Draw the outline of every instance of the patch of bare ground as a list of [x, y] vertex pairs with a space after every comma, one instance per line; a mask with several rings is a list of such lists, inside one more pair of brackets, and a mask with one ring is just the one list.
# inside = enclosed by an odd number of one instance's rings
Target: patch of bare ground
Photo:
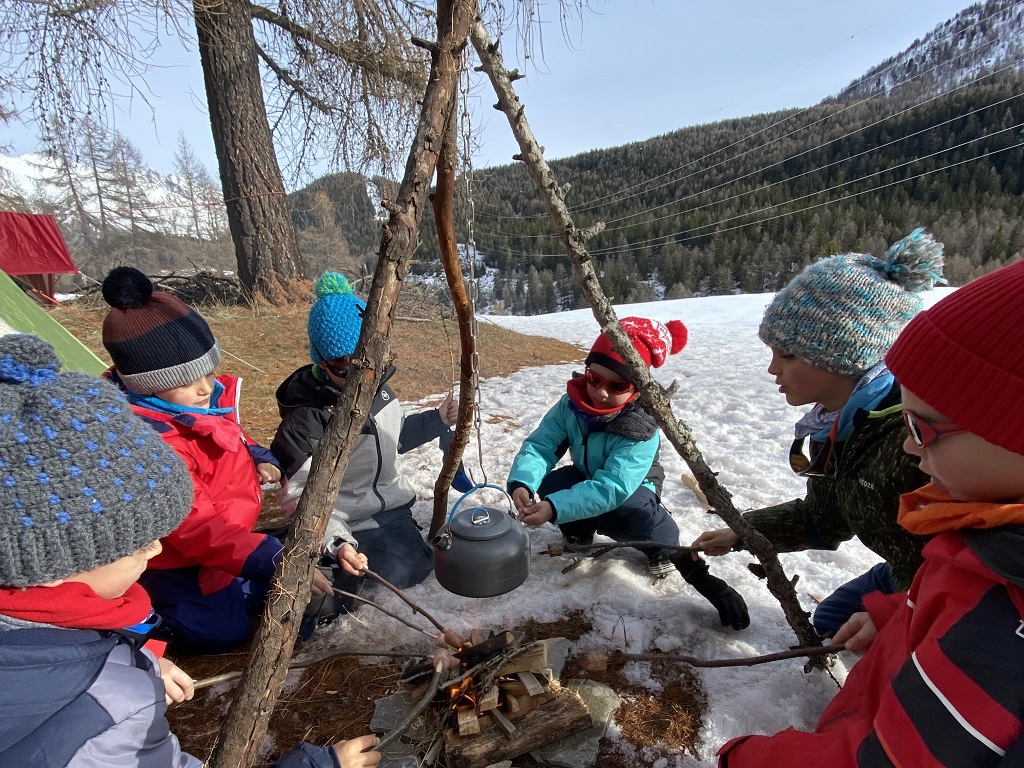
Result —
[[[375, 701], [396, 691], [402, 660], [339, 657], [294, 673], [300, 681], [287, 686], [270, 721], [269, 734], [272, 745], [266, 765], [301, 739], [324, 745], [368, 732]], [[253, 438], [268, 445], [279, 420], [274, 393], [279, 384], [295, 369], [309, 362], [305, 327], [308, 305], [281, 308], [208, 305], [199, 308], [217, 337], [224, 356], [218, 370], [245, 378], [241, 418]], [[658, 694], [630, 682], [618, 667], [599, 673], [584, 670], [575, 657], [570, 659], [563, 677], [586, 677], [610, 685], [624, 700], [615, 717], [624, 742], [658, 756], [693, 751], [706, 701], [696, 678], [687, 668], [665, 663], [653, 664], [652, 674], [664, 687]], [[415, 401], [443, 392], [458, 378], [459, 331], [449, 310], [404, 298], [390, 340], [398, 372], [390, 382], [402, 400]], [[521, 335], [481, 321], [478, 330], [482, 377], [503, 377], [525, 367], [581, 360], [585, 353], [576, 346], [546, 338]], [[185, 750], [204, 760], [209, 757], [233, 688], [224, 684], [199, 691], [192, 702], [170, 708], [169, 719]], [[104, 360], [110, 362], [101, 342], [101, 323], [109, 307], [97, 296], [52, 309], [51, 314]], [[583, 608], [551, 623], [528, 620], [510, 629], [524, 631], [528, 640], [559, 636], [575, 642], [592, 628]], [[197, 680], [243, 668], [248, 654], [244, 652], [174, 659]], [[616, 740], [604, 739], [598, 761], [602, 768], [634, 768], [637, 759]], [[260, 524], [270, 525], [284, 522], [277, 509], [275, 492], [268, 492]], [[527, 755], [514, 760], [516, 768], [532, 768], [536, 765]], [[508, 417], [483, 414], [492, 423]]]

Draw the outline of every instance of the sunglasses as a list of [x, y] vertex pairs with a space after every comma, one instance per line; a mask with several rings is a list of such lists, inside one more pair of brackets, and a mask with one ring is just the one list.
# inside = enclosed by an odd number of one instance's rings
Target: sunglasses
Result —
[[902, 413], [911, 438], [919, 448], [926, 448], [933, 443], [950, 436], [970, 431], [951, 422], [942, 422], [928, 419], [904, 408]]
[[834, 442], [831, 438], [823, 444], [812, 444], [819, 446], [811, 459], [804, 453], [803, 449], [806, 438], [797, 438], [791, 446], [789, 456], [790, 467], [795, 474], [806, 477], [822, 477], [827, 474], [826, 468], [831, 457], [834, 446]]
[[632, 382], [625, 380], [610, 380], [601, 376], [588, 367], [585, 371], [585, 379], [587, 384], [597, 389], [605, 388], [610, 394], [623, 394], [630, 391], [633, 387]]
[[345, 357], [334, 360], [322, 362], [320, 366], [335, 376], [341, 378], [345, 378], [348, 374], [351, 362], [351, 358]]

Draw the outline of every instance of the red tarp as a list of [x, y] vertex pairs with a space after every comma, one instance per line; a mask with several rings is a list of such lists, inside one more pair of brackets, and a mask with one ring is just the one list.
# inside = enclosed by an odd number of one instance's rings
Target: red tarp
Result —
[[78, 273], [54, 218], [48, 215], [0, 212], [0, 268], [9, 275], [26, 275], [64, 273]]

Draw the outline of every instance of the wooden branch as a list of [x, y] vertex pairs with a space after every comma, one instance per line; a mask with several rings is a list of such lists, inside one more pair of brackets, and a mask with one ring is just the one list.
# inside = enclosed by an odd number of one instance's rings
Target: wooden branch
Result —
[[371, 606], [387, 616], [403, 624], [413, 630], [419, 632], [432, 639], [435, 639], [434, 635], [389, 611], [379, 604], [371, 600], [357, 594], [334, 588], [334, 593], [344, 597], [348, 597]]
[[453, 631], [447, 628], [413, 600], [405, 593], [394, 585], [371, 570], [366, 569], [363, 574], [374, 579], [393, 592], [408, 605], [413, 609], [414, 613], [418, 613], [422, 615], [441, 632], [444, 640], [454, 648], [459, 648], [462, 642]]
[[473, 378], [474, 362], [478, 359], [475, 339], [473, 309], [467, 293], [459, 257], [453, 214], [457, 158], [456, 131], [458, 109], [453, 100], [452, 114], [446, 127], [436, 173], [436, 189], [431, 199], [444, 271], [458, 321], [460, 342], [460, 379], [458, 416], [454, 435], [434, 488], [434, 502], [428, 538], [433, 538], [443, 525], [448, 512], [447, 505], [450, 486], [469, 441], [472, 426], [476, 396], [475, 383]]
[[758, 665], [786, 659], [807, 657], [814, 658], [832, 655], [845, 650], [845, 645], [812, 645], [758, 656], [729, 659], [705, 659], [687, 655], [667, 654], [626, 654], [615, 652], [607, 656], [607, 663], [614, 663], [632, 661], [664, 661], [677, 662], [700, 668], [715, 668]]
[[360, 41], [347, 41], [339, 42], [329, 39], [258, 3], [250, 3], [248, 7], [253, 18], [273, 25], [287, 32], [295, 38], [304, 40], [325, 52], [343, 59], [353, 66], [363, 70], [378, 72], [386, 78], [401, 83], [410, 88], [419, 89], [424, 87], [422, 72], [414, 63], [398, 60], [391, 54], [370, 48]]
[[322, 114], [328, 115], [333, 112], [333, 108], [328, 104], [307, 90], [300, 82], [296, 80], [271, 57], [258, 43], [256, 49], [258, 55], [275, 75], [291, 89], [298, 96], [309, 103]]
[[312, 575], [340, 484], [384, 371], [392, 356], [389, 341], [398, 295], [413, 252], [429, 186], [438, 157], [433, 138], [442, 132], [452, 99], [458, 91], [461, 51], [477, 10], [475, 0], [455, 0], [451, 13], [443, 16], [439, 55], [433, 60], [413, 144], [398, 193], [394, 212], [383, 226], [377, 264], [351, 369], [339, 402], [312, 457], [312, 469], [292, 521], [284, 553], [250, 656], [240, 690], [231, 702], [209, 764], [210, 768], [244, 768], [252, 763], [263, 737], [286, 675], [301, 618], [309, 598]]
[[424, 709], [436, 693], [439, 687], [444, 665], [440, 660], [434, 665], [434, 672], [426, 693], [401, 721], [384, 737], [373, 750], [383, 752], [386, 747], [398, 739], [401, 735]]
[[818, 638], [809, 621], [809, 615], [800, 605], [794, 588], [784, 571], [771, 544], [746, 521], [733, 505], [729, 494], [706, 463], [695, 442], [688, 426], [673, 415], [669, 398], [650, 374], [626, 335], [601, 287], [585, 243], [584, 233], [575, 226], [553, 173], [547, 163], [525, 117], [524, 109], [513, 89], [509, 75], [482, 22], [478, 19], [471, 27], [470, 37], [498, 97], [498, 106], [506, 116], [519, 145], [521, 158], [529, 167], [554, 220], [573, 268], [573, 272], [603, 331], [608, 334], [615, 350], [623, 358], [640, 393], [640, 405], [651, 414], [684, 460], [717, 513], [744, 541], [765, 568], [769, 589], [779, 602], [801, 645], [811, 645]]

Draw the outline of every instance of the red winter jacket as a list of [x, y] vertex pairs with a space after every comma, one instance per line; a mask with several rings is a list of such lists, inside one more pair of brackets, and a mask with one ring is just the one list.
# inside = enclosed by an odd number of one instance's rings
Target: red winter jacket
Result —
[[1024, 527], [939, 533], [924, 549], [925, 560], [908, 593], [886, 596], [874, 592], [864, 603], [879, 631], [867, 654], [853, 667], [846, 684], [825, 711], [813, 733], [788, 729], [773, 736], [746, 736], [731, 740], [720, 751], [720, 768], [762, 768], [766, 766], [833, 768], [880, 766], [906, 768], [1016, 766], [1024, 765], [1024, 741], [1021, 737], [1024, 706], [1024, 592]]
[[185, 414], [171, 415], [133, 404], [135, 413], [147, 420], [184, 461], [193, 479], [194, 497], [191, 511], [177, 528], [161, 540], [164, 551], [148, 562], [148, 569], [169, 569], [199, 566], [199, 586], [204, 596], [222, 590], [237, 576], [269, 583], [273, 575], [281, 546], [277, 539], [251, 530], [261, 510], [262, 498], [261, 485], [249, 448], [256, 445], [238, 423], [237, 398], [241, 381], [230, 375], [216, 377], [224, 388], [217, 405], [237, 409], [226, 416]]

